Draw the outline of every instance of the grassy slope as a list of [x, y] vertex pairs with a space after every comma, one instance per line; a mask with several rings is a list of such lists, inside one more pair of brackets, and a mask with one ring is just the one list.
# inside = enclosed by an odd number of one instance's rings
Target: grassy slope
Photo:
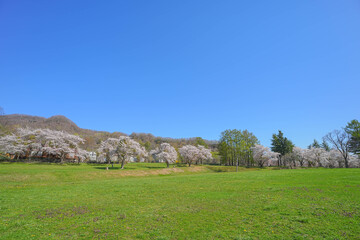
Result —
[[0, 164], [0, 239], [28, 239], [51, 238], [57, 239], [86, 238], [161, 239], [284, 239], [353, 239], [360, 238], [360, 169], [316, 169], [243, 171], [238, 173], [230, 172], [215, 173], [216, 169], [209, 169], [205, 167], [181, 168], [175, 172], [163, 172], [164, 164], [129, 164], [126, 171], [116, 170], [105, 171], [102, 167], [88, 165], [72, 166], [25, 164]]

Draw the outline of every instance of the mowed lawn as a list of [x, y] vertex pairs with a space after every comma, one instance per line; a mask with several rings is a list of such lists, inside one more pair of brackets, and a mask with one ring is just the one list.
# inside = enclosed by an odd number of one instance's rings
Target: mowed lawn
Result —
[[0, 239], [73, 239], [77, 238], [90, 239], [360, 239], [360, 169], [297, 169], [293, 170], [251, 169], [243, 169], [239, 172], [226, 172], [226, 167], [181, 167], [173, 169], [165, 169], [165, 164], [127, 164], [125, 170], [120, 170], [116, 164], [115, 169], [106, 171], [105, 166], [91, 165], [58, 165], [15, 163], [8, 164], [4, 163], [0, 165]]

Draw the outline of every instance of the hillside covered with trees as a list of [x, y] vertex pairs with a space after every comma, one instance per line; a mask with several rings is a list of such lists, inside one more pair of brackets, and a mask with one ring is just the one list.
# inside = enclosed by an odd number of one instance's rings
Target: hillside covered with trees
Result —
[[[11, 114], [9, 115], [4, 115], [0, 116], [0, 136], [2, 136], [16, 132], [16, 129], [20, 128], [43, 129], [47, 129], [59, 131], [64, 131], [68, 133], [77, 135], [85, 140], [81, 147], [89, 151], [93, 151], [99, 148], [102, 141], [104, 141], [109, 138], [118, 138], [121, 136], [128, 136], [126, 133], [118, 132], [113, 132], [99, 131], [80, 128], [72, 121], [64, 116], [59, 115], [48, 118], [19, 114]], [[189, 138], [182, 138], [178, 139], [165, 137], [157, 137], [150, 133], [131, 133], [129, 136], [141, 144], [148, 150], [154, 149], [162, 143], [166, 142], [177, 148], [190, 144], [191, 145], [202, 145], [210, 148], [216, 151], [217, 141], [206, 140], [199, 137]]]

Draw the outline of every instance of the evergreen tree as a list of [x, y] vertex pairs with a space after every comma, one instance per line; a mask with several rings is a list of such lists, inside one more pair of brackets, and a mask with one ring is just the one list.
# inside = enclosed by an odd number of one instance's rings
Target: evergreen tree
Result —
[[321, 148], [321, 146], [317, 140], [315, 138], [314, 141], [312, 145], [313, 148]]
[[321, 146], [317, 140], [315, 138], [313, 142], [313, 143], [308, 146], [308, 149], [315, 148], [321, 148]]
[[279, 130], [278, 134], [273, 134], [272, 139], [272, 145], [271, 150], [274, 152], [280, 153], [278, 165], [281, 166], [282, 164], [282, 157], [286, 154], [292, 152], [292, 150], [294, 146], [292, 142], [285, 137], [284, 137], [283, 133]]
[[329, 145], [326, 141], [323, 140], [322, 145], [321, 143], [321, 148], [325, 149], [328, 153], [331, 149]]
[[205, 148], [209, 148], [208, 143], [207, 145], [204, 139], [200, 137], [196, 137], [195, 141], [196, 143], [194, 144], [204, 146]]
[[345, 131], [350, 135], [349, 146], [349, 151], [355, 154], [360, 154], [360, 123], [359, 121], [354, 119], [350, 122], [349, 122], [345, 128]]

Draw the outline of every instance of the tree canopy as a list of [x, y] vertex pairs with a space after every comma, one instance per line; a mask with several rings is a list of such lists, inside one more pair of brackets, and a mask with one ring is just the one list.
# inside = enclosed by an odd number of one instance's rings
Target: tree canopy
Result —
[[253, 164], [252, 149], [255, 145], [255, 144], [259, 144], [259, 141], [254, 134], [246, 130], [241, 131], [241, 130], [234, 129], [230, 130], [222, 131], [221, 136], [219, 143], [219, 152], [222, 157], [222, 162], [228, 165], [234, 165], [238, 166], [240, 165], [245, 166], [249, 166]]
[[359, 121], [354, 119], [355, 120], [350, 121], [345, 128], [345, 131], [350, 135], [349, 144], [349, 151], [355, 154], [360, 154], [360, 123]]

